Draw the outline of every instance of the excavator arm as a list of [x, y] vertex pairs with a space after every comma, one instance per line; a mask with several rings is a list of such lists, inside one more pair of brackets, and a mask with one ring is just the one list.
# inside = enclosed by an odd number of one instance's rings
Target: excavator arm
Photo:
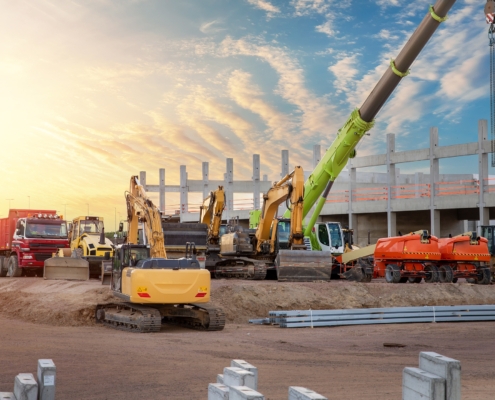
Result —
[[161, 214], [158, 209], [147, 196], [142, 185], [140, 185], [139, 180], [137, 176], [132, 176], [130, 182], [130, 190], [126, 195], [126, 200], [129, 226], [128, 239], [128, 243], [134, 243], [138, 236], [138, 225], [139, 221], [144, 222], [144, 227], [147, 239], [150, 245], [150, 254], [151, 258], [167, 258], [164, 243], [164, 237], [161, 222]]
[[222, 214], [225, 207], [225, 194], [223, 186], [219, 186], [217, 190], [210, 192], [210, 195], [204, 199], [203, 203], [200, 207], [200, 211], [199, 222], [208, 225], [208, 245], [219, 245], [220, 229], [222, 218]]

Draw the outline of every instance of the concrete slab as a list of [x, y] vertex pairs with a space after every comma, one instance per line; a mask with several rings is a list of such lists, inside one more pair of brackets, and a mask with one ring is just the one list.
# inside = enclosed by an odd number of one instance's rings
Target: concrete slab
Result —
[[14, 394], [16, 400], [37, 400], [38, 394], [38, 385], [32, 374], [28, 373], [21, 373], [16, 376], [14, 386]]
[[222, 384], [216, 383], [210, 383], [208, 389], [208, 400], [229, 400], [229, 388], [226, 386]]
[[12, 392], [0, 392], [0, 400], [17, 400]]
[[255, 378], [255, 383], [253, 389], [257, 390], [258, 388], [258, 368], [247, 362], [243, 360], [237, 359], [235, 359], [231, 361], [231, 367], [234, 367], [241, 368], [250, 372], [254, 374]]
[[233, 367], [225, 367], [223, 373], [224, 384], [230, 387], [235, 386], [245, 386], [254, 389], [255, 383], [255, 377], [253, 373], [245, 370], [241, 368]]
[[446, 380], [446, 400], [461, 400], [461, 365], [460, 361], [447, 357], [446, 357], [434, 352], [420, 352], [419, 359], [419, 368], [423, 370], [439, 376]]
[[224, 384], [224, 375], [222, 374], [217, 374], [217, 383], [222, 384]]
[[260, 393], [255, 390], [245, 386], [231, 386], [229, 392], [229, 400], [265, 400], [265, 397]]
[[424, 371], [418, 368], [405, 367], [403, 371], [403, 391], [402, 400], [445, 400], [445, 379], [440, 377], [437, 375]]
[[54, 363], [51, 359], [38, 359], [38, 365], [37, 376], [39, 384], [39, 400], [55, 400], [55, 389], [56, 367]]
[[312, 390], [302, 387], [297, 387], [291, 386], [290, 385], [289, 390], [288, 400], [328, 400], [327, 398], [317, 393]]

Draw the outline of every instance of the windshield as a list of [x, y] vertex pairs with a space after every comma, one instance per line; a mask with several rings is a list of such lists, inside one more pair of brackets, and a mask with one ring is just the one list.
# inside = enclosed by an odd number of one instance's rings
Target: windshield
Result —
[[[135, 266], [139, 260], [146, 259], [150, 258], [149, 257], [149, 250], [146, 248], [131, 248], [129, 252], [129, 249], [124, 249], [124, 260], [123, 264], [126, 265]], [[130, 260], [131, 262], [129, 264], [129, 254], [130, 256]]]
[[80, 230], [79, 235], [81, 235], [84, 233], [89, 233], [87, 234], [96, 233], [101, 233], [103, 228], [103, 221], [93, 220], [82, 220], [81, 219], [79, 228]]
[[334, 248], [338, 248], [342, 246], [342, 240], [340, 228], [340, 225], [336, 223], [329, 223], [327, 224], [329, 233], [330, 234], [331, 244]]
[[67, 230], [66, 223], [61, 221], [59, 222], [47, 222], [38, 221], [34, 222], [27, 222], [26, 231], [26, 238], [36, 238], [40, 237], [47, 238], [54, 238], [58, 239], [60, 238], [67, 239]]
[[278, 241], [280, 248], [284, 249], [289, 247], [288, 246], [289, 239], [290, 233], [290, 221], [280, 221], [278, 222], [277, 233]]

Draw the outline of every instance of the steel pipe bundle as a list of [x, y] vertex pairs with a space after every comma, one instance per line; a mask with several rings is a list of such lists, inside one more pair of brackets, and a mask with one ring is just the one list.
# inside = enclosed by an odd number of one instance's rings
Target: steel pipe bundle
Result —
[[465, 305], [463, 306], [435, 306], [356, 309], [322, 310], [269, 311], [269, 323], [276, 324], [283, 328], [302, 327], [313, 327], [334, 326], [380, 324], [403, 323], [438, 322], [495, 321], [495, 305]]

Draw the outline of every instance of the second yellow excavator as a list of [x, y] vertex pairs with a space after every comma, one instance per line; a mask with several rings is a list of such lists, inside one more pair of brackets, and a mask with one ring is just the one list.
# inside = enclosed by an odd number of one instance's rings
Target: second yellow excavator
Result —
[[[210, 274], [206, 269], [201, 269], [196, 254], [194, 243], [189, 243], [186, 247], [186, 257], [178, 259], [167, 259], [166, 254], [160, 212], [147, 196], [137, 176], [132, 176], [130, 184], [130, 190], [126, 195], [129, 230], [126, 242], [116, 250], [113, 262], [110, 287], [114, 295], [125, 301], [98, 305], [96, 309], [96, 321], [117, 329], [138, 332], [159, 332], [163, 321], [195, 329], [212, 331], [224, 329], [225, 317], [223, 310], [206, 305], [210, 299], [211, 285]], [[139, 222], [143, 223], [147, 238], [147, 245], [136, 244]]]

